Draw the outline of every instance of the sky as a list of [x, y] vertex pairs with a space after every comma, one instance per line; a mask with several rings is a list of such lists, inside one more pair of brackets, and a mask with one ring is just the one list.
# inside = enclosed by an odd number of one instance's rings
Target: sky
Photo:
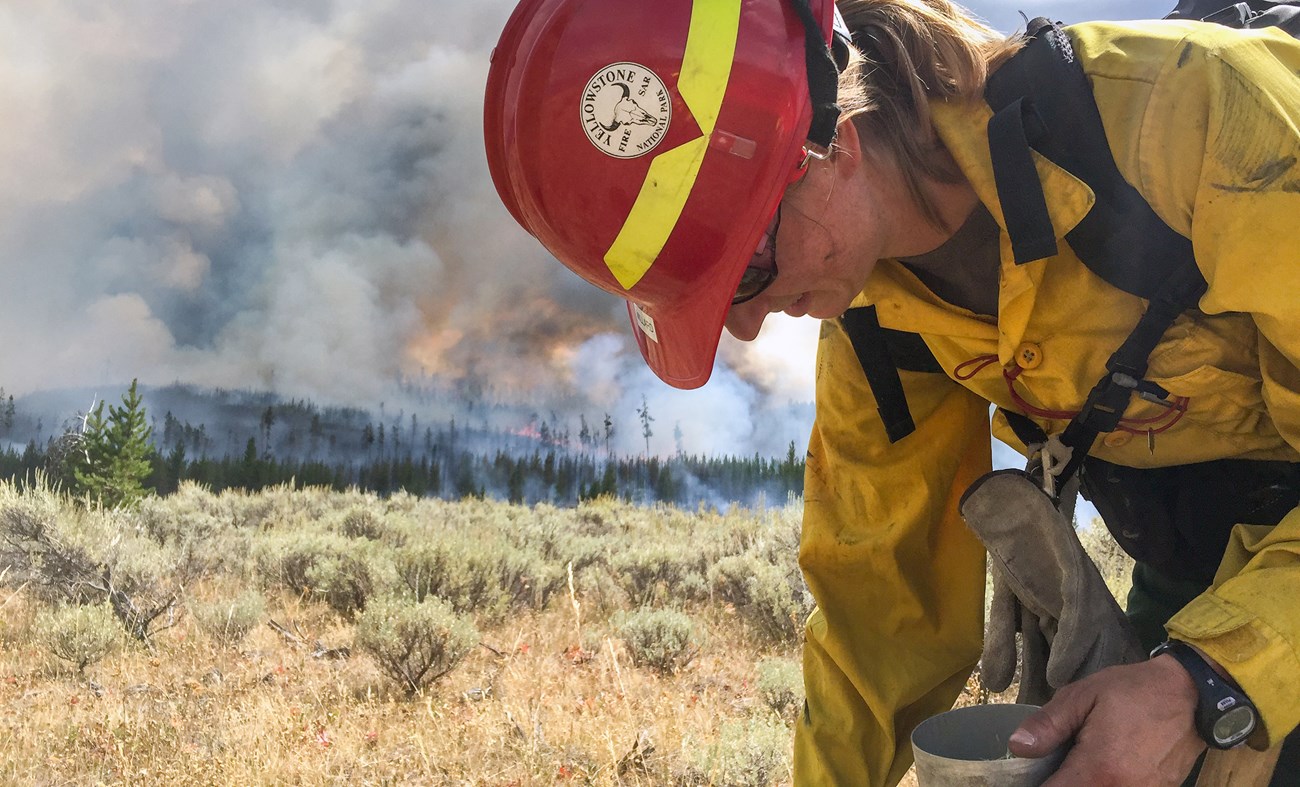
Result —
[[[488, 54], [514, 3], [509, 0], [174, 0], [0, 0], [0, 244], [0, 386], [11, 394], [130, 381], [266, 390], [341, 404], [375, 406], [399, 377], [473, 377], [520, 396], [578, 397], [595, 408], [630, 412], [646, 396], [661, 424], [685, 422], [689, 451], [721, 451], [731, 447], [780, 452], [789, 434], [764, 428], [763, 416], [786, 403], [811, 401], [816, 321], [777, 317], [751, 345], [724, 339], [713, 380], [701, 392], [676, 392], [657, 382], [639, 361], [621, 303], [569, 274], [507, 216], [488, 178], [480, 127]], [[1171, 5], [1144, 0], [1045, 0], [1026, 12], [1071, 21], [1159, 16]], [[993, 27], [1009, 32], [1022, 22], [1016, 4], [989, 1], [972, 5]], [[661, 451], [670, 450], [670, 428], [662, 427]]]

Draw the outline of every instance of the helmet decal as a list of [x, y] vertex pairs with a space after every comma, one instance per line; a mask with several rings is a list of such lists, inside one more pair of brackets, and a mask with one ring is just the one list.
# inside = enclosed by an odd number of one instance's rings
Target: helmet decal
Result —
[[674, 228], [691, 193], [716, 123], [730, 78], [740, 20], [740, 0], [694, 0], [677, 90], [702, 131], [702, 136], [655, 156], [624, 225], [603, 259], [622, 287], [630, 290], [652, 266]]
[[618, 158], [634, 158], [650, 152], [665, 136], [671, 120], [672, 101], [666, 86], [652, 70], [635, 63], [621, 62], [604, 67], [590, 79], [582, 95], [581, 120], [588, 139], [605, 154]]
[[648, 339], [657, 343], [659, 341], [654, 320], [639, 304], [631, 304], [631, 308], [635, 324]]

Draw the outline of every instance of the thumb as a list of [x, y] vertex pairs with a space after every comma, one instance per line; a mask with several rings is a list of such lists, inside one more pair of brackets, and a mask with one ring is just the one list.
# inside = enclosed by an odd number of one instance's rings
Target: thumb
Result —
[[1071, 739], [1083, 723], [1091, 707], [1090, 697], [1081, 692], [1067, 692], [1059, 694], [1040, 710], [1027, 717], [1008, 739], [1011, 753], [1018, 757], [1037, 758], [1047, 755]]

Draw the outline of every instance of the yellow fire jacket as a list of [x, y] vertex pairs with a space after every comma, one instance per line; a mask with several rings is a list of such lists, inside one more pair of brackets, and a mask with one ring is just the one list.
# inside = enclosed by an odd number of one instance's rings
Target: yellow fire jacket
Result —
[[[968, 484], [990, 468], [989, 403], [1018, 411], [1001, 370], [1020, 365], [1016, 393], [1038, 409], [1076, 411], [1144, 310], [1144, 301], [1112, 288], [1085, 268], [1061, 239], [1057, 257], [1016, 267], [1004, 232], [997, 322], [943, 302], [896, 262], [882, 261], [855, 305], [875, 304], [883, 327], [919, 333], [948, 375], [901, 372], [916, 432], [891, 446], [850, 342], [836, 321], [824, 322], [817, 360], [817, 417], [808, 453], [801, 564], [819, 607], [808, 622], [805, 667], [808, 707], [796, 736], [796, 780], [801, 785], [885, 785], [897, 783], [911, 763], [909, 732], [923, 719], [950, 707], [980, 656], [985, 555], [958, 515], [957, 504]], [[1300, 65], [1300, 43], [1277, 30], [1244, 33], [1196, 23], [1086, 23], [1068, 29], [1094, 90], [1119, 169], [1170, 226], [1190, 238], [1209, 287], [1199, 313], [1181, 316], [1151, 357], [1148, 378], [1189, 401], [1184, 417], [1154, 442], [1119, 432], [1098, 441], [1093, 456], [1131, 467], [1168, 466], [1230, 457], [1300, 461]], [[1274, 743], [1298, 725], [1300, 713], [1300, 514], [1297, 509], [1273, 529], [1237, 526], [1213, 586], [1169, 621], [1169, 632], [1200, 647], [1225, 667], [1255, 702]], [[993, 179], [985, 130], [991, 111], [982, 103], [934, 108], [939, 134], [995, 219], [1005, 227]], [[1094, 201], [1090, 188], [1044, 158], [1035, 160], [1058, 239], [1077, 224]], [[998, 360], [960, 383], [953, 370], [980, 355]], [[1126, 417], [1159, 416], [1160, 406], [1135, 400]], [[997, 417], [992, 432], [1015, 447], [1021, 443]], [[1034, 418], [1050, 434], [1060, 433], [1067, 421]]]

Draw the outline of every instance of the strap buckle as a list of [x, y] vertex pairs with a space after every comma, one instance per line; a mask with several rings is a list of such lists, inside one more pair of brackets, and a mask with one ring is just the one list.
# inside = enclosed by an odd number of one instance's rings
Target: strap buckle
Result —
[[1060, 441], [1059, 435], [1054, 435], [1038, 448], [1030, 462], [1030, 475], [1041, 473], [1040, 484], [1045, 493], [1059, 504], [1060, 493], [1062, 486], [1059, 482], [1061, 474], [1068, 465], [1074, 450]]

